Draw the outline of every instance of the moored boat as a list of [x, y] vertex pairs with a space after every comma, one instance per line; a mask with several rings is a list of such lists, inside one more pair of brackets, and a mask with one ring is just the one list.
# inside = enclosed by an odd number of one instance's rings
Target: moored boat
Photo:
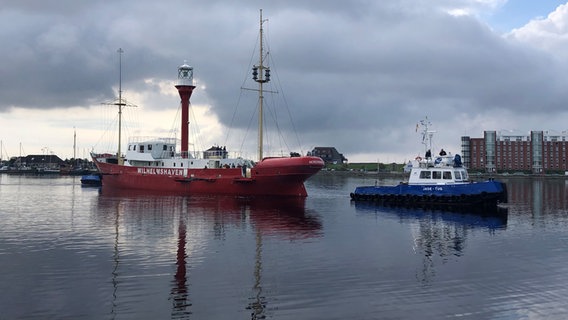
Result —
[[485, 208], [494, 207], [501, 203], [507, 203], [507, 191], [505, 183], [491, 179], [483, 181], [471, 181], [467, 171], [463, 165], [459, 154], [454, 155], [448, 154], [442, 149], [437, 157], [431, 155], [431, 140], [434, 132], [428, 130], [429, 123], [426, 119], [420, 122], [423, 128], [422, 139], [426, 147], [425, 156], [416, 158], [412, 166], [409, 177], [407, 182], [402, 182], [397, 185], [385, 186], [359, 186], [349, 195], [353, 201], [372, 201], [382, 204], [390, 205], [415, 206], [462, 207], [478, 207]]
[[[262, 12], [261, 10], [260, 27], [260, 63], [253, 68], [253, 79], [258, 83], [259, 101], [259, 162], [237, 157], [231, 159], [225, 147], [215, 146], [202, 153], [188, 151], [189, 139], [188, 131], [190, 98], [195, 88], [193, 84], [193, 68], [185, 63], [178, 68], [178, 80], [176, 86], [181, 99], [181, 151], [177, 149], [177, 139], [170, 138], [130, 139], [125, 156], [121, 157], [120, 144], [116, 157], [103, 156], [92, 153], [92, 158], [102, 176], [102, 188], [113, 189], [157, 190], [185, 194], [205, 194], [251, 196], [308, 196], [303, 182], [323, 168], [324, 164], [322, 158], [311, 156], [299, 156], [292, 152], [290, 157], [262, 157], [262, 111], [263, 85], [270, 80], [270, 69], [263, 64], [262, 41]], [[119, 92], [119, 108], [124, 106]]]
[[97, 173], [92, 173], [94, 174], [88, 174], [82, 175], [81, 180], [80, 179], [82, 186], [91, 187], [98, 187], [102, 185], [102, 182], [101, 175]]

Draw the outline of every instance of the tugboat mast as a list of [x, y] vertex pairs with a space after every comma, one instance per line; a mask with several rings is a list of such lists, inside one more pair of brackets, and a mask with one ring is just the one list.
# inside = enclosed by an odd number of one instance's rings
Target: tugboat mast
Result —
[[428, 116], [424, 118], [426, 119], [420, 120], [419, 125], [418, 124], [417, 123], [417, 128], [418, 130], [418, 125], [422, 126], [422, 132], [421, 130], [422, 140], [422, 144], [424, 144], [425, 152], [426, 153], [427, 153], [429, 149], [431, 152], [432, 146], [432, 142], [433, 134], [437, 131], [428, 130], [432, 123], [428, 120]]

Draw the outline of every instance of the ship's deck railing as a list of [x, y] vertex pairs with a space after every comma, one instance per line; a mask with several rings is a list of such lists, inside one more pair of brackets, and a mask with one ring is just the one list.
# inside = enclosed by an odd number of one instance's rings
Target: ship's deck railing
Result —
[[135, 137], [131, 137], [128, 139], [128, 143], [133, 143], [154, 142], [160, 142], [166, 144], [170, 144], [176, 145], [176, 143], [180, 140], [176, 138], [159, 137], [151, 136], [133, 136]]
[[209, 158], [205, 158], [203, 154], [205, 152], [203, 151], [189, 151], [185, 152], [176, 152], [175, 155], [176, 158], [181, 158], [202, 159], [234, 159], [241, 158], [241, 156], [236, 152], [230, 153], [225, 157], [224, 157], [220, 154], [209, 154]]
[[421, 168], [443, 168], [461, 166], [461, 162], [458, 166], [454, 160], [456, 160], [455, 159], [453, 155], [446, 155], [442, 156], [435, 156], [422, 159], [421, 157], [418, 161], [420, 169]]
[[[144, 150], [144, 154], [149, 153], [153, 154], [156, 159], [234, 159], [241, 158], [240, 154], [237, 152], [228, 153], [228, 155], [224, 157], [224, 152], [215, 152], [213, 153], [209, 152], [209, 157], [207, 158], [204, 157], [204, 151], [188, 151], [180, 152], [182, 151], [160, 150], [159, 152], [156, 150], [152, 151]], [[176, 139], [164, 138], [156, 138], [152, 140], [152, 138], [144, 137], [139, 137], [130, 139], [129, 138], [129, 143], [149, 143], [158, 141], [165, 144], [174, 144]], [[140, 153], [138, 150], [135, 152]], [[112, 156], [110, 153], [107, 155]]]

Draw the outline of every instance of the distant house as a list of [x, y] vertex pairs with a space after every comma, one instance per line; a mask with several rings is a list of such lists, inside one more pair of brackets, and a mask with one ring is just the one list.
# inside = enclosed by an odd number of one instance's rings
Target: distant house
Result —
[[33, 168], [59, 168], [65, 162], [61, 158], [56, 155], [26, 155], [28, 156], [16, 157], [15, 156], [14, 163], [17, 166], [23, 166]]
[[228, 156], [228, 152], [226, 151], [226, 147], [214, 146], [203, 152], [203, 158], [206, 159], [226, 159]]
[[315, 147], [312, 151], [308, 152], [308, 155], [317, 156], [321, 158], [326, 163], [341, 164], [345, 163], [349, 160], [342, 155], [344, 154], [339, 153], [336, 149], [335, 147]]

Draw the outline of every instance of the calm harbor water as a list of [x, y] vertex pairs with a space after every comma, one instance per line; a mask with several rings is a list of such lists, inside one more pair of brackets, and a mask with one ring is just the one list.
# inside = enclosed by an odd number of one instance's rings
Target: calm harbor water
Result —
[[[385, 208], [351, 203], [348, 194], [358, 185], [375, 184], [375, 178], [334, 175], [322, 172], [306, 183], [310, 196], [303, 201], [252, 200], [221, 197], [185, 197], [148, 194], [108, 194], [95, 188], [82, 188], [78, 177], [48, 177], [0, 175], [0, 319], [442, 319], [565, 319], [568, 315], [565, 302], [568, 294], [568, 181], [561, 178], [507, 178], [509, 201], [507, 214], [499, 217], [436, 211]], [[389, 184], [396, 181], [385, 179], [376, 183]]]

